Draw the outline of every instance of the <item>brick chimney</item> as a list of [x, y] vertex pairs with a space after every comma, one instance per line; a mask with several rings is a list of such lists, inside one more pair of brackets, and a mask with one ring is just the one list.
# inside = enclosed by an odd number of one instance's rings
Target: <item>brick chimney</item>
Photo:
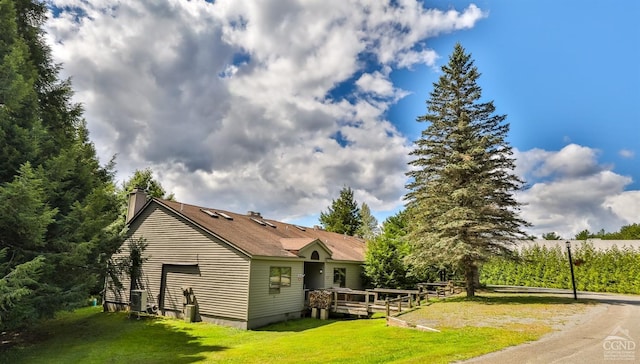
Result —
[[132, 192], [129, 193], [127, 210], [126, 223], [129, 223], [132, 219], [142, 208], [146, 204], [147, 200], [147, 194], [145, 190], [139, 188], [135, 188]]

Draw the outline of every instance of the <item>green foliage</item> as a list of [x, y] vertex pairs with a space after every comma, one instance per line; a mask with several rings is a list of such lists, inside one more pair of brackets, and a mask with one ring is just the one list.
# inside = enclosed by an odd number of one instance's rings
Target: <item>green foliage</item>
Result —
[[360, 213], [357, 202], [355, 201], [353, 192], [350, 187], [342, 187], [339, 198], [332, 201], [332, 205], [329, 207], [327, 212], [321, 212], [319, 219], [325, 230], [338, 233], [345, 234], [352, 236], [355, 235], [362, 224]]
[[586, 229], [581, 231], [575, 236], [576, 241], [577, 240], [586, 240], [589, 238], [593, 237], [589, 231], [589, 230]]
[[120, 279], [124, 274], [128, 277], [130, 284], [129, 290], [141, 289], [145, 287], [142, 280], [143, 275], [142, 270], [143, 263], [149, 259], [144, 256], [144, 252], [148, 245], [146, 241], [147, 240], [142, 237], [135, 239], [129, 237], [127, 247], [128, 255], [121, 256], [115, 259], [110, 260], [108, 273], [117, 290], [121, 290], [124, 289]]
[[2, 311], [1, 328], [30, 324], [30, 320], [42, 317], [51, 317], [54, 312], [83, 304], [90, 293], [97, 293], [106, 265], [105, 257], [115, 250], [120, 232], [109, 228], [118, 215], [119, 209], [113, 181], [112, 165], [101, 167], [88, 134], [80, 106], [71, 102], [72, 92], [69, 80], [58, 80], [59, 65], [54, 65], [41, 28], [46, 20], [47, 7], [43, 2], [28, 0], [0, 0], [0, 133], [0, 198], [3, 208], [0, 212], [0, 239], [5, 251], [0, 260], [2, 287], [11, 287], [13, 294], [0, 293], [5, 309], [11, 305], [11, 311]]
[[542, 239], [547, 240], [558, 240], [562, 239], [561, 237], [554, 232], [550, 232], [548, 233], [542, 234]]
[[0, 222], [0, 246], [5, 247], [1, 250], [0, 259], [0, 328], [10, 328], [29, 322], [38, 315], [37, 310], [40, 301], [38, 295], [49, 288], [39, 282], [45, 268], [45, 258], [41, 248], [45, 245], [45, 234], [57, 211], [49, 207], [44, 201], [43, 179], [33, 169], [28, 162], [20, 168], [19, 173], [13, 181], [0, 186]]
[[0, 4], [0, 27], [2, 35], [0, 39], [0, 183], [11, 181], [21, 165], [29, 161], [33, 162], [36, 158], [39, 147], [38, 142], [42, 137], [43, 131], [37, 112], [39, 108], [38, 101], [38, 94], [35, 88], [37, 81], [37, 72], [30, 58], [29, 49], [24, 39], [20, 36], [16, 21], [17, 13], [13, 1], [2, 0]]
[[518, 216], [519, 204], [512, 195], [522, 188], [523, 183], [513, 172], [515, 165], [512, 149], [506, 141], [509, 126], [504, 115], [494, 115], [495, 109], [493, 102], [481, 102], [481, 89], [477, 82], [480, 75], [471, 58], [461, 45], [457, 43], [447, 65], [442, 67], [442, 75], [436, 83], [427, 103], [427, 114], [417, 119], [428, 124], [411, 154], [415, 159], [410, 162], [412, 168], [408, 175], [411, 179], [407, 196], [410, 227], [408, 237], [412, 247], [410, 261], [417, 268], [443, 264], [458, 268], [465, 272], [468, 296], [474, 296], [478, 265], [496, 255], [510, 255], [509, 247], [517, 240], [526, 237], [521, 227], [529, 225]]
[[143, 288], [144, 286], [142, 282], [142, 267], [144, 262], [148, 260], [148, 257], [144, 257], [144, 252], [147, 246], [146, 240], [141, 237], [137, 239], [130, 239], [128, 247], [129, 249], [129, 256], [126, 263], [128, 268], [127, 271], [131, 284], [131, 290]]
[[640, 239], [640, 224], [635, 223], [635, 224], [628, 225], [622, 226], [619, 232], [609, 233], [604, 234], [602, 237], [603, 240], [636, 240]]
[[640, 224], [635, 223], [628, 225], [622, 226], [618, 232], [607, 233], [603, 228], [597, 233], [592, 233], [587, 230], [586, 229], [578, 233], [575, 237], [576, 240], [585, 240], [595, 238], [605, 240], [636, 240], [640, 239]]
[[[615, 246], [604, 250], [596, 250], [591, 243], [582, 243], [578, 248], [572, 248], [572, 255], [577, 289], [586, 291], [640, 294], [640, 250], [629, 247], [619, 248]], [[570, 289], [572, 286], [568, 258], [565, 250], [559, 247], [551, 248], [536, 246], [522, 249], [517, 255], [518, 261], [509, 260], [497, 257], [484, 264], [482, 268], [481, 280], [485, 284], [493, 284], [527, 286]]]
[[174, 200], [174, 194], [172, 193], [167, 195], [167, 193], [159, 181], [153, 178], [153, 172], [151, 168], [147, 168], [143, 170], [136, 170], [131, 178], [123, 183], [122, 192], [124, 193], [126, 202], [126, 196], [136, 188], [140, 188], [146, 191], [149, 196], [152, 197], [169, 200]]
[[440, 266], [414, 267], [407, 259], [410, 252], [410, 246], [406, 238], [407, 228], [407, 215], [403, 210], [394, 215], [389, 217], [383, 222], [382, 233], [367, 241], [365, 256], [364, 272], [366, 285], [373, 287], [396, 288], [414, 288], [417, 282], [434, 281], [438, 279], [438, 274], [444, 267]]
[[401, 235], [395, 235], [385, 229], [383, 224], [383, 233], [367, 241], [365, 256], [364, 272], [368, 285], [373, 287], [396, 288], [406, 288], [410, 283], [408, 277], [408, 267], [403, 262], [409, 251], [409, 247], [407, 243]]
[[378, 227], [378, 222], [376, 218], [372, 215], [370, 209], [367, 204], [363, 202], [360, 209], [360, 217], [361, 223], [360, 227], [357, 231], [357, 235], [365, 239], [365, 240], [369, 240], [375, 237], [377, 233]]

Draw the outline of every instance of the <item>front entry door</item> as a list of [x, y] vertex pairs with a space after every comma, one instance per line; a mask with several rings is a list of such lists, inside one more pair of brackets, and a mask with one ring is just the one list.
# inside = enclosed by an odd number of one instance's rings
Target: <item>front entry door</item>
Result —
[[313, 290], [318, 289], [325, 288], [324, 280], [324, 276], [326, 273], [324, 270], [324, 263], [318, 262], [304, 262], [304, 288], [307, 290]]

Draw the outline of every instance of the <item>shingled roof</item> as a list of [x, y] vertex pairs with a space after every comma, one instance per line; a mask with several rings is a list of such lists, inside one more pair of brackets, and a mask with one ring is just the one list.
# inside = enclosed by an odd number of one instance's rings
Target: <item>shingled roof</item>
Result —
[[330, 232], [317, 228], [309, 228], [268, 219], [265, 219], [258, 215], [240, 214], [223, 210], [203, 207], [172, 201], [152, 198], [147, 206], [156, 203], [187, 219], [207, 232], [220, 238], [237, 249], [252, 257], [287, 257], [296, 258], [298, 251], [313, 243], [318, 242], [331, 252], [331, 260], [364, 262], [365, 243], [362, 239], [346, 235]]

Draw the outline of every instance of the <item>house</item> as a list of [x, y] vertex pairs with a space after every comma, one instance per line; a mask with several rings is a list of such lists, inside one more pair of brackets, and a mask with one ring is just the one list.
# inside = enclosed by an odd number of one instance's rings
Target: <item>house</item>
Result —
[[[243, 329], [251, 329], [271, 323], [300, 317], [304, 310], [305, 291], [331, 287], [362, 288], [361, 278], [365, 244], [362, 239], [326, 231], [316, 227], [311, 228], [265, 219], [258, 213], [240, 214], [154, 198], [148, 199], [144, 191], [136, 190], [129, 196], [128, 223], [128, 234], [131, 239], [145, 238], [147, 246], [142, 253], [146, 259], [142, 266], [142, 284], [150, 307], [157, 308], [159, 314], [175, 317], [183, 317], [187, 302], [196, 305], [197, 319]], [[106, 280], [104, 307], [108, 310], [126, 309], [130, 300], [130, 283], [124, 275], [121, 279], [124, 288], [118, 289], [112, 280]], [[113, 257], [128, 256], [128, 245], [125, 241], [120, 252]]]

